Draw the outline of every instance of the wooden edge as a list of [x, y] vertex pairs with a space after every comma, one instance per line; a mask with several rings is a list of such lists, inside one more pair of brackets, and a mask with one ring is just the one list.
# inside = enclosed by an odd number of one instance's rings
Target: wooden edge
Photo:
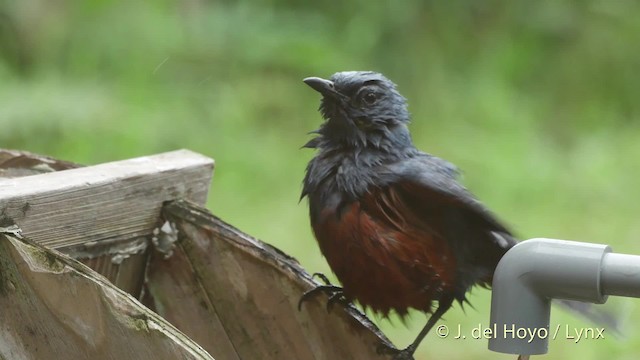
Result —
[[136, 300], [84, 265], [54, 250], [48, 249], [21, 237], [19, 230], [0, 227], [0, 321], [3, 329], [0, 333], [0, 358], [6, 359], [21, 358], [58, 358], [62, 359], [83, 358], [101, 359], [128, 358], [156, 360], [169, 358], [176, 359], [213, 359], [207, 352], [161, 317], [143, 306]]
[[92, 166], [17, 178], [0, 178], [0, 225], [17, 224], [26, 236], [40, 244], [54, 248], [66, 248], [106, 241], [114, 241], [150, 235], [158, 219], [163, 202], [183, 198], [202, 204], [206, 202], [214, 165], [214, 160], [186, 149], [171, 152]]
[[[186, 221], [208, 233], [216, 233], [216, 239], [223, 240], [238, 251], [260, 260], [267, 264], [278, 272], [280, 277], [285, 278], [294, 283], [296, 290], [292, 300], [295, 304], [304, 292], [319, 285], [299, 264], [295, 259], [276, 248], [244, 233], [211, 214], [207, 210], [186, 201], [179, 200], [167, 204], [163, 210], [164, 217], [169, 221]], [[354, 331], [353, 341], [361, 341], [366, 338], [375, 338], [376, 340], [364, 345], [375, 354], [375, 343], [384, 345], [395, 350], [393, 345], [372, 321], [368, 319], [365, 315], [352, 305], [335, 304], [335, 308], [340, 308], [344, 311], [333, 310], [347, 326]], [[324, 309], [327, 297], [323, 295], [318, 297], [323, 311], [310, 312], [308, 316], [331, 316]], [[303, 306], [302, 312], [306, 306], [312, 306], [313, 300]], [[259, 322], [253, 326], [262, 326]], [[333, 330], [327, 327], [327, 333]], [[344, 339], [345, 343], [350, 339]], [[369, 335], [359, 336], [366, 333]], [[202, 276], [202, 273], [195, 276]]]

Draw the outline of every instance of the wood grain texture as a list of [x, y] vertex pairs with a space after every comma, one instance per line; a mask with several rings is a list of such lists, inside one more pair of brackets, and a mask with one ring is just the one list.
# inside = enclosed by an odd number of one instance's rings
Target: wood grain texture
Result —
[[[92, 247], [81, 246], [63, 249], [66, 254], [83, 263], [107, 278], [118, 287], [126, 291], [135, 297], [139, 297], [142, 286], [143, 277], [148, 251], [144, 250], [125, 258], [120, 262], [113, 262], [114, 256], [120, 256], [122, 250], [130, 248], [130, 243], [148, 242], [146, 238], [126, 240], [121, 241], [116, 244], [105, 242], [97, 243]], [[0, 149], [0, 177], [16, 178], [82, 167], [82, 165], [20, 150], [14, 150]]]
[[[296, 359], [304, 360], [357, 359], [386, 359], [390, 357], [377, 354], [377, 346], [381, 344], [391, 345], [381, 332], [362, 314], [354, 307], [336, 304], [329, 314], [325, 307], [327, 296], [320, 295], [304, 303], [302, 310], [298, 312], [297, 305], [301, 295], [316, 284], [295, 260], [273, 247], [247, 235], [227, 224], [194, 204], [178, 201], [167, 205], [163, 212], [165, 218], [176, 224], [180, 235], [178, 246], [182, 254], [179, 260], [184, 269], [177, 272], [173, 258], [167, 263], [155, 257], [156, 265], [150, 264], [149, 283], [152, 287], [151, 294], [157, 312], [195, 340], [214, 356], [223, 359]], [[199, 299], [203, 302], [198, 306], [191, 301], [184, 304], [189, 308], [181, 308], [180, 299], [172, 295], [192, 291], [191, 299]], [[181, 284], [190, 284], [181, 290]]]
[[63, 248], [98, 242], [120, 240], [149, 235], [156, 224], [164, 201], [182, 198], [202, 204], [206, 201], [214, 164], [212, 159], [186, 150], [181, 150], [167, 153], [86, 167], [16, 178], [0, 178], [0, 224], [16, 223], [26, 236], [43, 245], [54, 248]]
[[183, 359], [214, 360], [208, 353], [162, 318], [113, 285], [109, 281], [78, 262], [56, 251], [42, 247], [33, 242], [20, 239], [14, 235], [0, 233], [0, 316], [0, 359], [97, 359], [138, 359], [142, 360]]
[[172, 256], [166, 259], [162, 253], [152, 251], [151, 259], [147, 267], [143, 304], [160, 314], [175, 326], [183, 331], [187, 331], [190, 337], [218, 359], [231, 360], [240, 360], [215, 309], [215, 305], [208, 296], [192, 266], [191, 262], [180, 244], [174, 250]]
[[[81, 262], [100, 274], [104, 276], [117, 287], [138, 298], [141, 292], [143, 284], [145, 270], [147, 265], [149, 248], [140, 253], [131, 255], [125, 259], [120, 263], [114, 263], [113, 258], [114, 254], [107, 254], [96, 257], [86, 258], [74, 254], [73, 258]], [[147, 240], [145, 239], [135, 239], [138, 240]]]

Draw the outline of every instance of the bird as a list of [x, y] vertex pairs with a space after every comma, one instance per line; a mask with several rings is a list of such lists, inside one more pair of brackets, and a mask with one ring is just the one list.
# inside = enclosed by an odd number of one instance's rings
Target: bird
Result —
[[460, 182], [460, 170], [448, 161], [420, 150], [414, 145], [408, 125], [411, 119], [406, 99], [401, 95], [393, 82], [380, 73], [371, 71], [345, 71], [335, 73], [328, 79], [309, 77], [302, 81], [322, 96], [319, 110], [324, 120], [319, 129], [312, 132], [314, 136], [302, 147], [316, 150], [315, 155], [307, 165], [300, 199], [308, 198], [310, 223], [321, 252], [342, 286], [332, 285], [327, 281], [301, 296], [299, 306], [315, 293], [324, 292], [330, 295], [328, 307], [335, 301], [358, 302], [364, 308], [385, 317], [394, 312], [404, 319], [410, 309], [416, 309], [430, 315], [426, 324], [412, 343], [402, 350], [386, 348], [397, 360], [411, 359], [419, 344], [442, 316], [457, 302], [462, 306], [467, 302], [466, 293], [475, 286], [490, 288], [496, 266], [504, 254], [517, 243], [513, 233]]
[[311, 226], [322, 253], [343, 288], [325, 286], [335, 298], [339, 296], [349, 301], [356, 300], [364, 307], [385, 316], [394, 311], [403, 318], [411, 308], [432, 314], [415, 341], [395, 355], [397, 359], [411, 358], [423, 338], [454, 302], [465, 303], [468, 290], [475, 285], [488, 287], [499, 260], [516, 242], [508, 229], [459, 182], [459, 169], [450, 162], [416, 149], [409, 130], [410, 116], [406, 100], [399, 92], [396, 85], [380, 73], [369, 71], [346, 71], [336, 73], [328, 80], [316, 77], [305, 78], [304, 82], [322, 95], [320, 111], [325, 121], [305, 147], [318, 150], [307, 167], [301, 198], [308, 198]]

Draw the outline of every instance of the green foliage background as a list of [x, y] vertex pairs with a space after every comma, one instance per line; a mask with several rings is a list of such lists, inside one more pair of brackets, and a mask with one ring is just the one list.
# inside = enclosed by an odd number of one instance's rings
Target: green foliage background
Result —
[[[307, 76], [328, 76], [339, 70], [379, 70], [395, 81], [410, 103], [413, 136], [419, 148], [451, 160], [463, 169], [467, 186], [525, 238], [544, 237], [611, 243], [617, 252], [639, 253], [640, 175], [640, 4], [632, 1], [424, 1], [350, 2], [267, 0], [248, 2], [189, 0], [142, 1], [138, 0], [0, 0], [0, 147], [28, 150], [90, 165], [187, 147], [216, 159], [216, 172], [208, 206], [217, 214], [233, 224], [297, 257], [308, 270], [330, 273], [309, 230], [306, 204], [297, 202], [304, 169], [313, 152], [298, 149], [308, 138], [307, 132], [319, 126], [318, 96], [300, 81]], [[610, 301], [626, 321], [622, 339], [584, 340], [577, 344], [565, 339], [551, 340], [548, 359], [634, 358], [640, 349], [639, 313], [632, 300]], [[420, 348], [418, 359], [514, 358], [489, 352], [484, 340], [439, 339], [432, 333]], [[488, 325], [489, 291], [476, 289], [470, 298], [473, 308], [451, 310], [443, 323], [469, 333], [473, 327]], [[400, 347], [409, 343], [424, 323], [424, 316], [416, 312], [404, 327], [400, 321], [377, 321]], [[592, 325], [556, 310], [551, 323], [579, 327]]]

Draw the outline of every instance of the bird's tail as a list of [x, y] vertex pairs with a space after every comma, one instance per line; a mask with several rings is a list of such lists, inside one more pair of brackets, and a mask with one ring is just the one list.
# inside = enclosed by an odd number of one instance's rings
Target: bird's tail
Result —
[[594, 324], [605, 328], [607, 332], [615, 334], [621, 334], [621, 317], [611, 309], [601, 305], [576, 301], [559, 299], [554, 301], [554, 302], [562, 307], [583, 317]]

